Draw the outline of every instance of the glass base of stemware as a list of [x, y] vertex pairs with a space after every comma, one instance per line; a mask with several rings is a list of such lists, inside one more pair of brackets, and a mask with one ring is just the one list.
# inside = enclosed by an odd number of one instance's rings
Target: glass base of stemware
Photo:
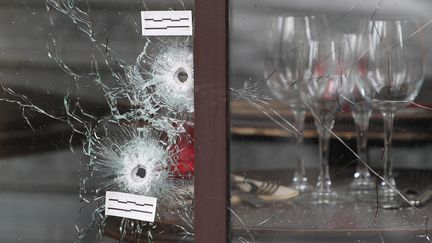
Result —
[[337, 192], [332, 190], [320, 191], [322, 190], [316, 190], [299, 197], [300, 201], [308, 204], [315, 205], [331, 205], [342, 204], [347, 203], [351, 201], [348, 197], [344, 196]]
[[362, 201], [369, 202], [377, 202], [377, 201], [381, 203], [394, 203], [398, 200], [399, 196], [393, 188], [396, 188], [397, 190], [394, 178], [388, 180], [391, 184], [392, 182], [393, 189], [384, 182], [379, 183], [375, 189], [371, 190], [368, 192], [364, 191], [364, 194], [358, 195], [357, 193], [356, 197]]
[[311, 191], [313, 187], [308, 183], [308, 179], [306, 177], [302, 177], [294, 176], [293, 181], [292, 179], [291, 187], [301, 192], [304, 192]]
[[334, 191], [315, 191], [312, 193], [312, 197], [314, 198], [313, 204], [336, 204], [339, 202], [340, 198], [338, 194]]
[[377, 195], [377, 186], [375, 181], [371, 178], [355, 178], [351, 183], [348, 189], [350, 194], [354, 196], [357, 200], [365, 202], [376, 201]]
[[386, 180], [391, 184], [392, 187], [391, 187], [385, 182], [381, 182], [379, 185], [379, 194], [384, 198], [392, 198], [396, 196], [398, 196], [397, 195], [396, 191], [392, 188], [396, 188], [396, 184], [394, 178], [391, 178]]
[[389, 179], [386, 180], [393, 184], [391, 188], [387, 183], [383, 182], [380, 183], [373, 188], [369, 190], [356, 191], [352, 191], [352, 195], [353, 193], [357, 199], [364, 202], [377, 202], [377, 201], [381, 203], [394, 203], [397, 198], [399, 197], [395, 190], [393, 188], [396, 188], [396, 184], [393, 178]]
[[359, 195], [368, 195], [376, 191], [376, 182], [370, 177], [365, 178], [357, 177], [351, 182], [350, 187], [349, 189], [352, 194]]

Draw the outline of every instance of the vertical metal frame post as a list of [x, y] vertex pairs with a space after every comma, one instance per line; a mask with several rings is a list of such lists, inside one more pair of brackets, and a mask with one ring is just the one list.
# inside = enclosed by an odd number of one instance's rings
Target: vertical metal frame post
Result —
[[202, 243], [219, 243], [228, 242], [228, 221], [229, 217], [228, 210], [228, 151], [228, 86], [228, 0], [195, 0], [195, 25], [194, 48], [195, 111], [195, 197], [194, 212], [195, 242]]

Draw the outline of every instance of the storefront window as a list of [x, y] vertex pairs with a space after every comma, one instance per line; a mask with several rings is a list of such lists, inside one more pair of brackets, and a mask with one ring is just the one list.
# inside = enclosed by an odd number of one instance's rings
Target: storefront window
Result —
[[0, 187], [0, 242], [232, 242], [430, 242], [430, 223], [432, 194], [431, 167], [432, 126], [431, 74], [432, 3], [421, 0], [339, 1], [259, 1], [251, 0], [205, 1], [201, 0], [145, 1], [70, 0], [20, 1], [7, 0], [0, 3], [0, 111], [0, 152], [1, 156]]

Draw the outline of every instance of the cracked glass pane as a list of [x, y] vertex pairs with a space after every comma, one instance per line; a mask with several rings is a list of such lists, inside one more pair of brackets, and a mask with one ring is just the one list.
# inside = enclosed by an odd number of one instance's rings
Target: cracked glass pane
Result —
[[232, 0], [230, 4], [229, 40], [230, 62], [230, 217], [231, 242], [431, 242], [429, 220], [432, 215], [432, 187], [430, 162], [432, 103], [428, 93], [431, 88], [431, 68], [432, 5], [430, 1], [381, 0], [373, 1], [254, 1]]
[[[2, 164], [0, 201], [3, 218], [0, 223], [0, 242], [128, 242], [193, 241], [194, 117], [194, 105], [193, 36], [142, 36], [141, 11], [193, 10], [194, 1], [136, 1], [77, 0], [7, 1], [0, 3], [2, 34], [0, 38], [0, 88]], [[114, 199], [120, 205], [117, 209], [108, 207], [106, 196], [108, 191], [140, 196], [157, 199], [156, 205], [127, 199]], [[138, 214], [151, 214], [154, 206], [154, 222], [142, 220]], [[108, 215], [108, 210], [119, 210], [128, 215], [123, 217]], [[170, 16], [153, 21], [182, 21]]]

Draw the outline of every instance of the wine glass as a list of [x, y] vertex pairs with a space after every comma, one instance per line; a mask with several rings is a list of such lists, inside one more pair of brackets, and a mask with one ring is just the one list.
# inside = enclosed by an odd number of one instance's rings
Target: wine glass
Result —
[[356, 69], [351, 67], [355, 67], [355, 58], [358, 54], [356, 50], [358, 35], [353, 33], [348, 34], [339, 34], [337, 37], [341, 43], [345, 42], [352, 54], [352, 63], [350, 63], [346, 66], [348, 81], [353, 83], [353, 92], [346, 98], [351, 109], [352, 116], [354, 120], [356, 133], [356, 137], [357, 153], [361, 160], [357, 164], [356, 171], [354, 174], [354, 178], [350, 185], [350, 186], [355, 194], [367, 194], [371, 189], [375, 188], [375, 183], [370, 174], [367, 166], [368, 162], [368, 151], [367, 147], [369, 122], [372, 112], [372, 106], [369, 99], [365, 99], [362, 94], [361, 86], [358, 85], [356, 81], [357, 75]]
[[320, 41], [310, 41], [306, 47], [302, 49], [300, 60], [308, 73], [305, 73], [305, 79], [299, 85], [301, 97], [304, 102], [313, 115], [319, 138], [319, 174], [317, 182], [317, 187], [312, 195], [314, 199], [313, 203], [320, 204], [331, 204], [345, 201], [331, 188], [331, 180], [329, 172], [329, 140], [331, 135], [331, 131], [334, 125], [336, 112], [342, 108], [347, 96], [352, 92], [353, 82], [347, 82], [346, 72], [346, 64], [350, 63], [351, 53], [348, 44], [345, 42], [340, 43], [332, 40], [322, 40]]
[[297, 82], [303, 79], [301, 68], [298, 61], [299, 49], [308, 41], [318, 37], [320, 31], [324, 30], [326, 21], [324, 16], [294, 15], [281, 17], [283, 16], [272, 17], [270, 21], [266, 52], [265, 66], [264, 71], [267, 85], [274, 96], [281, 101], [288, 105], [294, 116], [296, 129], [301, 135], [296, 136], [296, 155], [297, 165], [292, 182], [292, 187], [301, 191], [306, 191], [312, 189], [306, 176], [303, 157], [303, 136], [305, 113], [306, 108], [301, 99], [299, 94]]
[[399, 110], [403, 108], [415, 99], [421, 87], [424, 78], [423, 55], [421, 35], [420, 27], [415, 21], [405, 20], [365, 20], [360, 23], [360, 36], [358, 45], [358, 52], [361, 55], [357, 66], [357, 71], [359, 75], [358, 83], [362, 90], [363, 97], [370, 100], [374, 108], [381, 112], [384, 122], [384, 151], [383, 176], [384, 180], [380, 184], [380, 190], [383, 201], [392, 200], [396, 193], [393, 189], [397, 186], [393, 175], [391, 155], [393, 131], [393, 122], [395, 113]]

